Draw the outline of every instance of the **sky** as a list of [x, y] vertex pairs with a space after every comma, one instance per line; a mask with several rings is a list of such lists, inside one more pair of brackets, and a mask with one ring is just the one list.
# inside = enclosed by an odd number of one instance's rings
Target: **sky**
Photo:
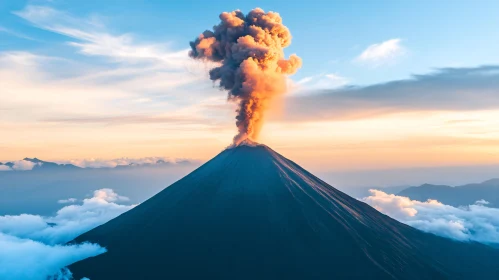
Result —
[[256, 7], [280, 13], [293, 38], [291, 45], [285, 49], [286, 56], [295, 53], [303, 59], [303, 67], [288, 79], [288, 92], [270, 111], [259, 141], [308, 168], [343, 170], [499, 164], [499, 17], [499, 2], [490, 0], [468, 1], [229, 1], [206, 2], [202, 1], [24, 1], [2, 0], [0, 7], [0, 162], [31, 157], [63, 161], [88, 158], [111, 159], [125, 157], [174, 157], [207, 160], [228, 146], [237, 131], [234, 123], [235, 105], [226, 101], [227, 93], [218, 89], [209, 79], [207, 72], [212, 65], [191, 60], [187, 55], [190, 41], [219, 22], [218, 16], [221, 12], [239, 9], [246, 12]]

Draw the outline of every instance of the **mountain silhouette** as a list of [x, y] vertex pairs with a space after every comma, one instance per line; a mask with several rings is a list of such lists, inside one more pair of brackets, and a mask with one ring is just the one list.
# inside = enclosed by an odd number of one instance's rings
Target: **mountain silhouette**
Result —
[[423, 232], [398, 222], [327, 184], [291, 161], [264, 145], [242, 145], [224, 151], [191, 173], [133, 209], [75, 239], [70, 243], [95, 242], [107, 248], [107, 253], [72, 264], [70, 268], [76, 279], [87, 277], [93, 280], [108, 279], [495, 279], [499, 274], [499, 250], [477, 243], [462, 243]]
[[445, 185], [437, 185], [425, 184], [418, 187], [410, 187], [399, 192], [398, 195], [408, 197], [414, 200], [425, 201], [429, 199], [435, 199], [445, 204], [455, 206], [455, 207], [471, 205], [480, 200], [485, 200], [489, 203], [488, 206], [497, 208], [499, 205], [499, 179], [491, 179], [480, 183], [476, 183], [453, 187]]
[[27, 161], [37, 164], [33, 167], [33, 170], [38, 170], [57, 169], [79, 169], [81, 168], [72, 164], [60, 164], [53, 162], [44, 161], [39, 159], [35, 157], [36, 158], [25, 158], [22, 160]]

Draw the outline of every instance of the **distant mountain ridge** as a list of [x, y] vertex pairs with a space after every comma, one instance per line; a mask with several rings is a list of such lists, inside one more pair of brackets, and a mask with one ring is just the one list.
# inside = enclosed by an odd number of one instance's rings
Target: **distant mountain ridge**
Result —
[[24, 158], [23, 160], [31, 162], [36, 164], [33, 169], [39, 169], [58, 168], [73, 169], [77, 169], [82, 168], [71, 164], [60, 164], [53, 162], [44, 161], [39, 159], [35, 157], [36, 158]]
[[27, 157], [21, 160], [35, 164], [29, 169], [15, 168], [16, 162], [0, 162], [0, 171], [2, 166], [6, 166], [10, 168], [6, 170], [4, 168], [3, 171], [21, 171], [44, 170], [67, 170], [90, 169], [112, 169], [116, 168], [120, 169], [138, 167], [143, 167], [159, 165], [180, 164], [188, 164], [192, 162], [185, 159], [178, 160], [173, 163], [162, 159], [160, 159], [154, 162], [146, 163], [138, 163], [132, 162], [128, 164], [119, 164], [115, 166], [88, 167], [81, 167], [74, 164], [68, 163], [58, 163], [54, 162], [46, 161], [36, 158], [29, 158]]
[[42, 170], [46, 170], [50, 169], [51, 170], [60, 170], [65, 169], [63, 170], [74, 169], [81, 169], [81, 167], [76, 166], [72, 164], [60, 164], [53, 162], [44, 161], [37, 158], [29, 158], [25, 158], [21, 160], [35, 164], [34, 165], [28, 169], [23, 168], [17, 169], [15, 168], [16, 164], [15, 162], [8, 162], [4, 163], [0, 162], [0, 166], [7, 166], [13, 171], [21, 171]]
[[495, 178], [479, 183], [473, 183], [454, 187], [445, 185], [424, 184], [417, 187], [410, 187], [399, 192], [398, 195], [408, 197], [414, 200], [423, 201], [430, 199], [434, 199], [446, 204], [451, 205], [456, 207], [470, 205], [476, 203], [477, 201], [484, 200], [488, 202], [487, 206], [494, 207], [499, 207], [499, 178]]

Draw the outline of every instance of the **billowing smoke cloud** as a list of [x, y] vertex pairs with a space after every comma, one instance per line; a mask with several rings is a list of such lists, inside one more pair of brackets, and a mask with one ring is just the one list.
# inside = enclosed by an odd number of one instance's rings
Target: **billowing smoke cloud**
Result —
[[264, 12], [261, 8], [257, 8], [244, 15], [241, 11], [225, 12], [220, 15], [221, 22], [213, 28], [213, 31], [206, 30], [194, 41], [190, 43], [192, 49], [189, 54], [192, 58], [203, 59], [220, 63], [218, 67], [211, 69], [209, 73], [211, 80], [219, 82], [219, 87], [228, 91], [228, 99], [238, 103], [236, 122], [238, 133], [233, 140], [235, 145], [247, 138], [256, 139], [261, 129], [265, 112], [268, 108], [273, 97], [286, 92], [286, 75], [294, 73], [301, 65], [301, 59], [295, 55], [291, 55], [289, 59], [285, 59], [283, 49], [291, 44], [291, 35], [287, 27], [282, 24], [282, 20], [279, 14], [274, 12]]
[[83, 233], [99, 225], [104, 223], [134, 207], [136, 205], [128, 205], [116, 204], [120, 201], [128, 201], [126, 197], [120, 196], [110, 189], [95, 190], [93, 197], [83, 200], [82, 205], [69, 205], [62, 208], [53, 217], [44, 217], [37, 215], [24, 214], [15, 216], [0, 216], [0, 265], [0, 279], [71, 279], [71, 273], [64, 267], [77, 261], [103, 253], [105, 249], [96, 244], [62, 245]]
[[378, 190], [370, 190], [371, 196], [361, 199], [365, 202], [369, 204], [379, 211], [406, 224], [427, 232], [446, 237], [462, 241], [475, 241], [485, 243], [499, 243], [499, 208], [494, 208], [486, 207], [487, 202], [483, 200], [478, 201], [473, 205], [459, 208], [443, 204], [435, 200], [430, 200], [422, 202], [405, 197], [391, 194], [387, 194]]

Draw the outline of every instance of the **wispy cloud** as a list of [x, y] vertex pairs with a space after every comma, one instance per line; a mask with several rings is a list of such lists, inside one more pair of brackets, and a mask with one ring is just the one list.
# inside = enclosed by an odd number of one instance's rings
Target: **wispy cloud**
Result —
[[22, 39], [31, 40], [33, 41], [37, 39], [35, 39], [22, 33], [16, 31], [0, 26], [0, 33], [5, 33], [15, 37], [17, 37]]
[[92, 116], [82, 117], [60, 118], [46, 119], [42, 121], [54, 123], [72, 123], [76, 124], [95, 123], [99, 123], [112, 125], [127, 124], [156, 123], [165, 123], [188, 124], [199, 124], [206, 123], [206, 120], [190, 116], [175, 116], [170, 116]]
[[407, 49], [401, 45], [402, 40], [398, 38], [392, 39], [379, 43], [373, 44], [367, 47], [355, 60], [356, 62], [365, 63], [374, 66], [379, 66], [388, 62], [392, 62], [397, 58], [405, 54]]
[[86, 55], [101, 56], [112, 58], [118, 61], [135, 63], [140, 60], [150, 60], [161, 63], [165, 67], [176, 69], [183, 69], [189, 61], [187, 54], [188, 50], [173, 51], [167, 48], [168, 43], [161, 43], [143, 44], [137, 43], [131, 34], [121, 34], [115, 35], [107, 32], [104, 26], [97, 17], [81, 18], [76, 17], [68, 13], [44, 6], [29, 5], [22, 10], [13, 13], [28, 21], [37, 27], [57, 33], [74, 39], [77, 41], [71, 41], [67, 44], [78, 48], [81, 53]]
[[[6, 119], [17, 122], [24, 121], [42, 121], [52, 123], [81, 124], [86, 123], [117, 124], [151, 123], [166, 124], [190, 123], [194, 122], [207, 124], [206, 119], [211, 117], [199, 113], [209, 108], [203, 106], [204, 99], [210, 99], [212, 93], [219, 94], [211, 86], [208, 80], [203, 81], [203, 76], [207, 74], [207, 68], [187, 57], [187, 50], [171, 50], [168, 42], [138, 42], [132, 34], [114, 34], [109, 32], [98, 16], [84, 17], [76, 17], [66, 12], [45, 6], [28, 5], [23, 9], [14, 13], [36, 27], [66, 36], [68, 45], [76, 48], [80, 54], [104, 58], [100, 62], [90, 65], [83, 63], [72, 57], [55, 57], [26, 52], [14, 51], [0, 53], [0, 77], [3, 89], [0, 95], [0, 104], [11, 112], [0, 112]], [[193, 104], [187, 100], [195, 95], [200, 95], [200, 104]], [[24, 111], [16, 115], [15, 111]]]
[[339, 88], [348, 85], [351, 81], [351, 80], [336, 73], [330, 73], [326, 74], [322, 74], [313, 76], [305, 77], [295, 83], [300, 87], [300, 90], [307, 90], [328, 89]]

